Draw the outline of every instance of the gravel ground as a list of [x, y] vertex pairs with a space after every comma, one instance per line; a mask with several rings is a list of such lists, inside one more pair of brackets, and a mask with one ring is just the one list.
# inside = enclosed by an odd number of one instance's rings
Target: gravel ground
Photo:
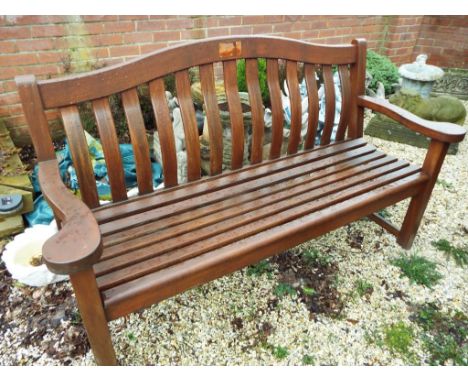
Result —
[[[432, 302], [438, 304], [446, 312], [453, 310], [468, 313], [468, 275], [465, 269], [430, 244], [432, 240], [446, 239], [456, 246], [466, 245], [468, 228], [467, 202], [468, 178], [468, 139], [460, 145], [458, 155], [447, 157], [437, 183], [411, 253], [416, 253], [436, 263], [443, 278], [432, 289], [410, 282], [391, 261], [403, 253], [392, 236], [371, 221], [361, 220], [302, 245], [289, 252], [294, 271], [292, 275], [285, 274], [283, 259], [276, 257], [269, 262], [270, 272], [253, 272], [245, 269], [165, 301], [149, 309], [111, 323], [113, 339], [120, 363], [124, 365], [300, 365], [306, 363], [325, 365], [384, 365], [427, 364], [430, 356], [422, 345], [420, 327], [410, 319], [416, 305]], [[0, 365], [48, 364], [93, 364], [93, 359], [82, 328], [69, 284], [65, 283], [40, 289], [33, 289], [13, 283], [3, 267], [0, 271]], [[298, 254], [315, 251], [327, 260], [326, 265], [312, 269], [320, 283], [312, 277], [308, 279], [318, 294], [314, 298], [298, 294], [278, 293], [278, 283], [302, 277]], [[405, 322], [416, 334], [410, 350], [416, 356], [410, 360], [372, 339], [387, 327], [398, 322]], [[421, 164], [427, 150], [367, 137], [373, 144], [389, 153]], [[403, 202], [386, 210], [391, 220], [400, 224], [408, 203]], [[372, 286], [361, 296], [356, 293], [356, 283], [363, 279]]]

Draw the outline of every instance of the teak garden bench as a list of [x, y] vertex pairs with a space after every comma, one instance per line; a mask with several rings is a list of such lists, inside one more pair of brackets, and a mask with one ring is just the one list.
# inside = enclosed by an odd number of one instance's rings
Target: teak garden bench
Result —
[[[17, 77], [16, 81], [38, 160], [41, 189], [53, 210], [61, 230], [43, 246], [43, 259], [52, 272], [70, 275], [83, 322], [97, 363], [103, 365], [117, 364], [108, 326], [108, 322], [254, 263], [361, 218], [368, 216], [395, 236], [402, 248], [410, 248], [450, 143], [462, 141], [465, 131], [457, 125], [429, 122], [387, 102], [365, 96], [366, 41], [358, 38], [348, 44], [331, 46], [312, 44], [289, 39], [260, 36], [238, 36], [202, 40], [168, 48], [119, 65], [64, 78], [38, 81], [31, 75]], [[409, 128], [432, 139], [423, 166], [415, 166], [379, 151], [363, 139], [363, 121], [364, 107], [392, 118]], [[113, 203], [100, 207], [95, 181], [77, 105], [91, 100], [108, 171]], [[116, 132], [108, 96], [120, 94], [136, 159], [139, 197], [127, 198]], [[79, 182], [82, 200], [74, 196], [62, 182], [44, 110], [56, 108], [60, 111]], [[153, 191], [150, 163], [150, 152], [136, 87], [148, 84], [162, 151], [164, 189]], [[173, 73], [186, 140], [188, 183], [178, 185], [176, 155], [171, 118], [166, 100], [163, 77]], [[191, 94], [189, 70], [198, 66], [210, 139], [210, 176], [201, 176], [200, 144]], [[214, 65], [221, 61], [232, 131], [232, 161], [230, 170], [222, 172], [223, 138], [216, 95]], [[257, 63], [258, 58], [266, 58], [268, 87], [272, 111], [271, 145], [268, 159], [263, 161], [264, 115]], [[251, 144], [244, 148], [245, 132], [237, 82], [236, 62], [240, 59], [246, 59], [246, 78], [252, 117]], [[291, 123], [286, 155], [281, 155], [284, 121], [280, 89], [278, 60], [284, 60], [291, 107]], [[384, 220], [376, 211], [410, 197], [412, 198], [401, 229]], [[303, 65], [308, 94], [308, 128], [305, 137], [301, 137], [301, 101], [298, 76], [298, 63]], [[314, 146], [318, 122], [317, 72], [323, 79], [326, 101], [325, 122], [319, 145]], [[339, 74], [342, 95], [341, 114], [335, 140], [331, 141], [335, 112], [335, 89], [332, 74], [336, 68]], [[249, 164], [243, 166], [244, 149], [249, 153]]]

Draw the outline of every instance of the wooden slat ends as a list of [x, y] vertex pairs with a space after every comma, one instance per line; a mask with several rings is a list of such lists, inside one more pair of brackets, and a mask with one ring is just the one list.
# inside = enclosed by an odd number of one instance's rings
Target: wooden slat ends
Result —
[[171, 187], [178, 184], [177, 171], [177, 161], [175, 144], [175, 140], [172, 123], [165, 95], [164, 79], [157, 79], [149, 83], [150, 96], [157, 125], [157, 133], [159, 138], [162, 158], [163, 174], [165, 187]]
[[274, 59], [267, 59], [267, 80], [270, 97], [272, 116], [272, 133], [270, 155], [270, 159], [280, 158], [283, 139], [283, 129], [284, 119], [279, 78], [279, 69], [278, 60]]
[[323, 74], [325, 94], [325, 116], [324, 127], [322, 133], [320, 144], [322, 145], [326, 145], [330, 143], [331, 136], [333, 128], [335, 115], [335, 102], [336, 102], [332, 68], [330, 65], [323, 65]]
[[286, 61], [286, 78], [289, 94], [291, 120], [289, 141], [288, 146], [288, 154], [293, 154], [297, 152], [300, 141], [302, 112], [301, 107], [301, 98], [299, 90], [299, 85], [297, 73], [297, 62], [293, 61]]
[[198, 129], [197, 127], [194, 107], [191, 95], [190, 83], [188, 70], [184, 70], [175, 73], [177, 97], [179, 102], [184, 128], [186, 149], [187, 153], [187, 175], [188, 181], [191, 181], [199, 179], [201, 175], [201, 166], [200, 149]]
[[99, 206], [99, 202], [95, 178], [89, 154], [88, 147], [79, 114], [78, 108], [75, 106], [70, 106], [59, 110], [61, 114], [65, 131], [67, 136], [73, 162], [77, 176], [82, 199], [88, 207], [93, 208]]
[[117, 135], [108, 99], [106, 98], [101, 98], [92, 102], [94, 112], [100, 137], [106, 163], [109, 181], [111, 189], [112, 201], [117, 201], [126, 200], [127, 196], [122, 162]]
[[238, 91], [237, 76], [237, 67], [236, 60], [232, 60], [228, 61], [224, 61], [223, 66], [224, 83], [230, 116], [231, 126], [231, 140], [232, 148], [231, 169], [234, 170], [242, 167], [244, 154], [244, 128], [242, 108]]
[[264, 127], [264, 116], [261, 92], [259, 84], [258, 67], [257, 59], [246, 59], [246, 79], [252, 115], [252, 139], [250, 160], [252, 164], [258, 163], [262, 161], [263, 149]]
[[319, 105], [317, 83], [316, 78], [316, 74], [315, 70], [314, 65], [310, 64], [304, 64], [304, 76], [305, 78], [308, 96], [308, 127], [305, 139], [304, 145], [304, 149], [310, 149], [314, 147], [318, 125]]
[[204, 106], [208, 125], [210, 153], [210, 175], [215, 175], [222, 172], [223, 144], [222, 128], [220, 119], [215, 86], [214, 73], [212, 64], [207, 64], [199, 67], [201, 85], [204, 101]]
[[122, 93], [122, 102], [128, 124], [131, 141], [135, 158], [138, 189], [140, 194], [148, 193], [153, 191], [152, 169], [151, 168], [150, 152], [143, 118], [136, 88], [132, 88]]

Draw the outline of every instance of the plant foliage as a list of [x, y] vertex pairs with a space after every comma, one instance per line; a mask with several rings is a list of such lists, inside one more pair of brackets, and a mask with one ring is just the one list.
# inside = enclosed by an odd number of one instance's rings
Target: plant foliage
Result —
[[377, 91], [377, 84], [379, 81], [383, 83], [385, 90], [386, 95], [393, 93], [392, 84], [397, 83], [399, 78], [398, 70], [395, 64], [393, 64], [389, 58], [383, 55], [381, 55], [371, 50], [367, 50], [367, 60], [366, 67], [369, 72], [372, 76], [372, 80], [369, 86], [372, 90]]

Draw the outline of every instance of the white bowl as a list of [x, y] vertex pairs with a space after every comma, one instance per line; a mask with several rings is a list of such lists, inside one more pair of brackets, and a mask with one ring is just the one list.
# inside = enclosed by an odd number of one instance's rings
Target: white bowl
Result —
[[22, 233], [18, 235], [9, 243], [5, 247], [2, 257], [8, 271], [13, 278], [26, 285], [37, 287], [42, 287], [54, 283], [68, 279], [68, 275], [61, 275], [55, 274], [49, 271], [45, 264], [37, 265], [33, 265], [35, 259], [39, 258], [42, 254], [42, 247], [46, 240], [52, 236], [58, 231], [54, 220], [50, 225], [41, 225], [39, 224], [27, 229]]

